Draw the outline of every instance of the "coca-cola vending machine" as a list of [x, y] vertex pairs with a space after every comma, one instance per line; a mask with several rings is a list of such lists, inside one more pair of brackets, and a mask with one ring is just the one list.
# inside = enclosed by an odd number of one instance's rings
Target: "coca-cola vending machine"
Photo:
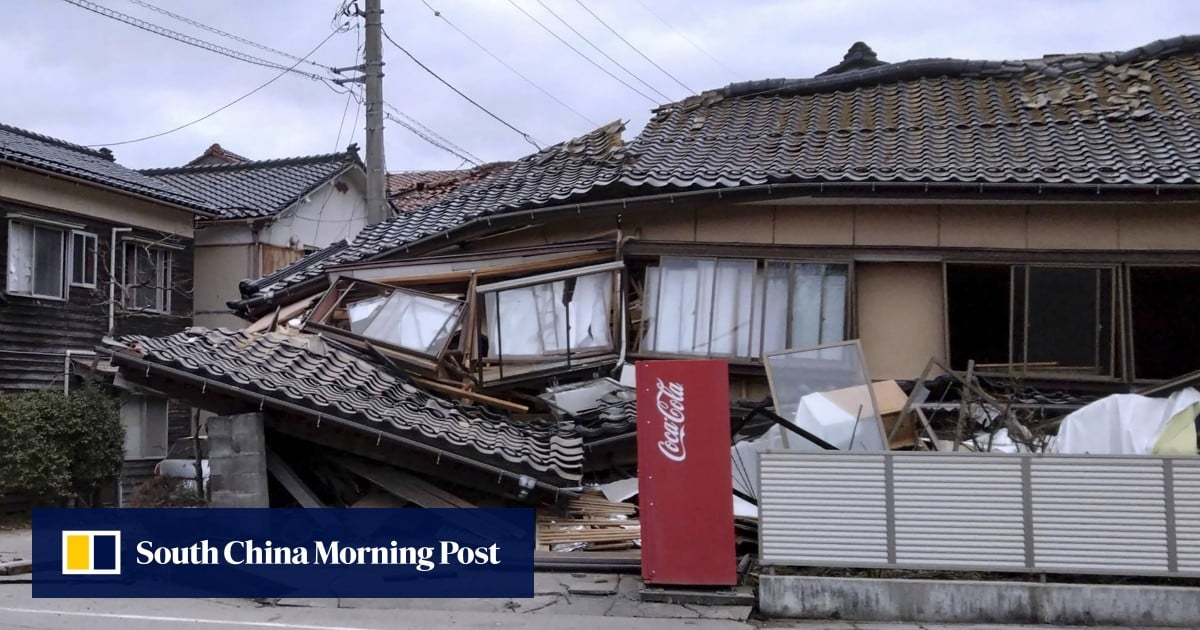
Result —
[[682, 360], [637, 362], [637, 425], [639, 497], [642, 543], [642, 578], [646, 584], [694, 585], [733, 585], [737, 582], [735, 556], [730, 439], [728, 364], [721, 360]]

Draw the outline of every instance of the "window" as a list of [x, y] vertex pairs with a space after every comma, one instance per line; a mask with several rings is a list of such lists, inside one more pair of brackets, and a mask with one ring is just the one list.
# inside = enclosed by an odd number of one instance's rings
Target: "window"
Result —
[[166, 399], [153, 396], [126, 393], [122, 393], [120, 413], [122, 424], [125, 431], [125, 459], [161, 459], [167, 454], [167, 434], [168, 404]]
[[946, 278], [950, 351], [953, 367], [963, 370], [971, 359], [980, 369], [1016, 367], [1025, 370], [1054, 371], [1081, 374], [1112, 375], [1115, 361], [1114, 310], [1115, 274], [1111, 267], [1075, 267], [1035, 265], [951, 265], [946, 267]]
[[132, 309], [162, 312], [169, 312], [171, 308], [172, 264], [172, 252], [167, 249], [138, 242], [127, 242], [124, 249], [125, 275], [125, 306]]
[[848, 265], [723, 259], [663, 258], [660, 265], [647, 267], [643, 297], [644, 326], [641, 352], [757, 359], [764, 353], [787, 348], [814, 346], [845, 339]]
[[[613, 337], [611, 329], [611, 315], [616, 277], [613, 271], [590, 273], [577, 269], [581, 274], [524, 286], [517, 286], [496, 290], [481, 286], [480, 293], [484, 296], [487, 320], [488, 358], [532, 358], [613, 351]], [[536, 277], [525, 280], [536, 282]]]
[[88, 287], [95, 287], [97, 283], [97, 236], [91, 233], [72, 231], [71, 268], [71, 284]]
[[463, 300], [447, 298], [440, 295], [365, 281], [342, 279], [329, 289], [304, 325], [361, 345], [365, 341], [427, 361], [442, 356], [458, 327], [465, 309]]
[[64, 299], [65, 231], [60, 228], [34, 223], [10, 221], [9, 228], [7, 280], [7, 292], [11, 294], [60, 299]]
[[1200, 327], [1195, 324], [1196, 315], [1200, 312], [1200, 267], [1133, 266], [1128, 269], [1131, 305], [1131, 346], [1133, 354], [1133, 376], [1137, 379], [1164, 379], [1173, 378], [1200, 369]]

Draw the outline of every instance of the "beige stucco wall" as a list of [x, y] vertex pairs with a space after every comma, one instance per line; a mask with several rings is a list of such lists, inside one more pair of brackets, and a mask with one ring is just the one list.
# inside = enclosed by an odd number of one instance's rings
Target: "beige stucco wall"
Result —
[[240, 298], [238, 287], [239, 281], [253, 275], [249, 272], [253, 247], [247, 245], [196, 245], [195, 251], [194, 309], [196, 326], [209, 326], [215, 316], [229, 315], [227, 317], [219, 317], [220, 325], [242, 328], [247, 322], [229, 314], [226, 302]]
[[870, 374], [873, 379], [911, 379], [918, 375], [930, 357], [945, 359], [943, 280], [941, 264], [936, 263], [860, 263], [855, 266], [858, 331]]
[[124, 224], [186, 238], [193, 238], [194, 213], [84, 184], [0, 165], [0, 197], [32, 206], [97, 218], [115, 223]]
[[[654, 241], [769, 244], [776, 245], [876, 247], [940, 247], [962, 249], [1001, 249], [1146, 251], [1153, 250], [1200, 251], [1200, 203], [1114, 204], [1007, 204], [1003, 203], [967, 204], [950, 202], [829, 205], [693, 204], [678, 203], [622, 209], [620, 226], [624, 234]], [[616, 216], [588, 217], [586, 211], [583, 216], [569, 216], [478, 243], [484, 249], [562, 242], [618, 229]]]

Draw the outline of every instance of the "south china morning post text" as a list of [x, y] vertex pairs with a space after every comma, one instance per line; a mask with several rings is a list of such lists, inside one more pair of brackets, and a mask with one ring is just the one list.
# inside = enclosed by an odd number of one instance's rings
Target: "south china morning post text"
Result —
[[339, 541], [315, 541], [312, 546], [277, 546], [272, 541], [234, 540], [216, 546], [206, 539], [186, 547], [172, 547], [156, 546], [152, 541], [144, 540], [137, 543], [136, 548], [138, 565], [255, 565], [378, 565], [411, 566], [418, 572], [429, 572], [440, 566], [501, 565], [499, 543], [478, 547], [465, 546], [452, 540], [440, 540], [436, 546], [401, 546], [394, 540], [383, 546], [359, 546], [345, 545]]
[[83, 509], [34, 511], [34, 597], [489, 597], [533, 597], [534, 515], [532, 509], [205, 509]]

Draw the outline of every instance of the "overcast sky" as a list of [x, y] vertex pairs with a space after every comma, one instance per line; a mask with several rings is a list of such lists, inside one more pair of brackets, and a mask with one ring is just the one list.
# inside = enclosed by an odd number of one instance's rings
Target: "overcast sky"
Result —
[[[649, 100], [590, 64], [505, 0], [383, 0], [385, 30], [425, 65], [500, 118], [545, 145], [559, 142], [616, 119], [629, 121], [626, 139], [637, 133], [656, 104], [680, 99], [690, 93], [639, 55], [588, 12], [588, 8], [636, 48], [691, 89], [701, 91], [748, 79], [809, 77], [840, 61], [850, 44], [865, 40], [885, 62], [927, 57], [1002, 59], [1039, 57], [1043, 54], [1124, 50], [1158, 39], [1200, 30], [1200, 3], [1193, 0], [895, 0], [513, 0], [516, 4], [625, 83], [650, 96]], [[86, 145], [110, 145], [120, 163], [136, 168], [181, 165], [215, 142], [246, 157], [265, 159], [332, 152], [363, 140], [363, 118], [357, 104], [317, 80], [290, 74], [204, 121], [159, 138], [121, 145], [115, 143], [158, 133], [202, 117], [270, 80], [279, 70], [252, 65], [180, 43], [57, 0], [0, 0], [0, 57], [6, 61], [0, 100], [0, 121]], [[515, 159], [535, 150], [522, 136], [463, 100], [385, 41], [385, 97], [389, 104], [483, 161]], [[152, 4], [195, 21], [296, 56], [303, 56], [329, 35], [339, 0], [149, 0]], [[463, 160], [428, 143], [393, 122], [386, 123], [386, 160], [389, 171], [459, 167]], [[156, 25], [289, 66], [293, 60], [214, 34], [127, 0], [95, 0], [98, 4]], [[310, 57], [321, 66], [350, 66], [357, 63], [361, 19], [351, 22]], [[547, 96], [478, 48], [450, 25], [456, 26], [554, 97]], [[564, 21], [639, 78], [632, 78], [564, 25]], [[320, 68], [302, 63], [296, 68], [326, 75]]]

